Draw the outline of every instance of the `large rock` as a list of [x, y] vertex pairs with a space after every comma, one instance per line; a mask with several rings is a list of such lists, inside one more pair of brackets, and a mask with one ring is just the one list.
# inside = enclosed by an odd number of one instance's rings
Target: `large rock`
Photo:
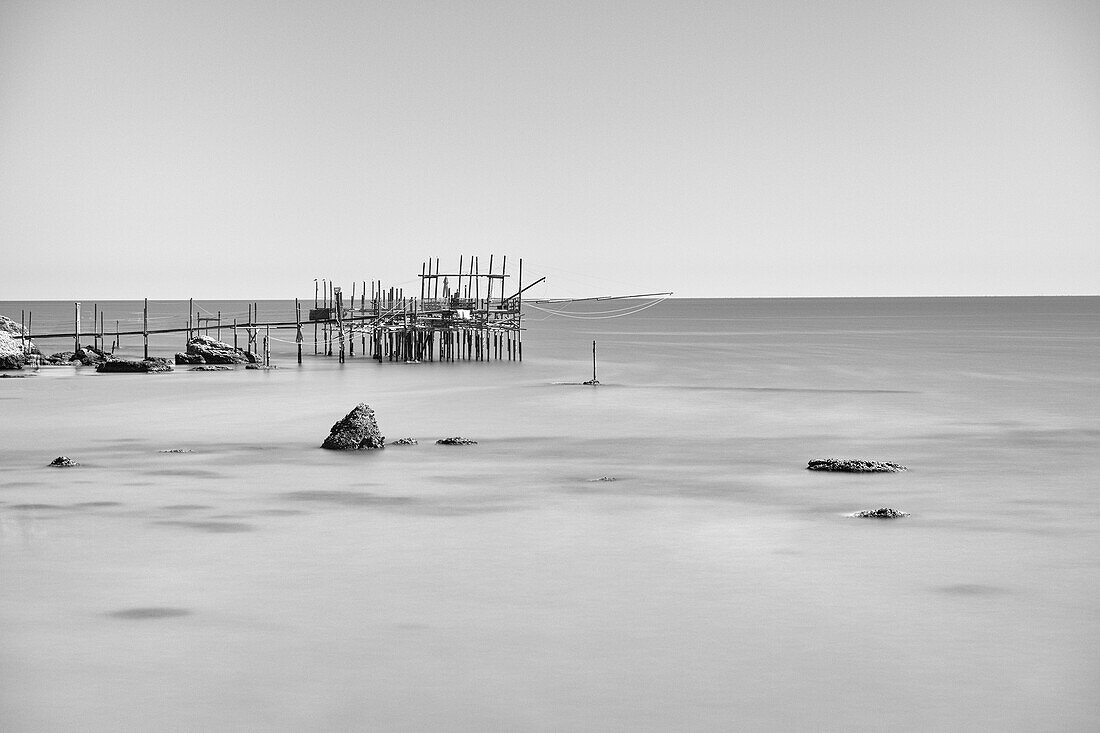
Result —
[[843, 459], [828, 458], [824, 459], [809, 460], [807, 470], [862, 473], [867, 472], [892, 472], [907, 471], [906, 467], [895, 463], [857, 459]]
[[381, 435], [372, 409], [364, 403], [360, 403], [342, 419], [333, 425], [329, 435], [324, 441], [321, 447], [326, 449], [337, 450], [360, 450], [381, 449], [385, 447], [385, 438]]
[[143, 360], [127, 360], [117, 359], [103, 362], [97, 365], [96, 371], [104, 373], [134, 373], [167, 372], [174, 369], [167, 359], [159, 357], [151, 357]]
[[174, 359], [176, 365], [200, 365], [205, 363], [204, 358], [198, 354], [194, 354], [176, 353]]
[[108, 352], [89, 346], [83, 346], [74, 353], [74, 360], [79, 360], [84, 366], [93, 366], [109, 360], [113, 359], [113, 355]]
[[22, 346], [19, 340], [13, 337], [5, 331], [0, 331], [0, 369], [21, 369], [26, 361], [26, 357], [22, 350]]
[[186, 355], [201, 357], [206, 364], [239, 364], [258, 363], [262, 361], [259, 356], [251, 352], [234, 347], [209, 336], [201, 335], [188, 340]]

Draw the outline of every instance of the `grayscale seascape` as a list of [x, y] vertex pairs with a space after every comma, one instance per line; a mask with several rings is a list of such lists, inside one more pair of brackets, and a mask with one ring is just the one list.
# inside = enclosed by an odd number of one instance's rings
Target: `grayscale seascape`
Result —
[[[309, 329], [305, 364], [298, 366], [286, 330], [275, 335], [272, 371], [99, 375], [92, 368], [48, 367], [0, 382], [0, 729], [13, 731], [362, 730], [726, 731], [730, 730], [1083, 731], [1100, 727], [1100, 297], [673, 300], [625, 319], [577, 320], [526, 313], [523, 362], [386, 364], [313, 356]], [[352, 454], [318, 449], [331, 426], [359, 401], [370, 404], [388, 441], [415, 436], [420, 444]], [[909, 471], [871, 475], [806, 471], [808, 460], [829, 457], [898, 462]], [[34, 310], [35, 332], [71, 326], [71, 302], [2, 302], [0, 314]], [[141, 319], [141, 302], [100, 303], [110, 318]], [[293, 301], [263, 301], [264, 316], [293, 320]], [[888, 506], [911, 515], [886, 521], [847, 515]], [[164, 357], [182, 349], [182, 336], [154, 339], [151, 352]], [[205, 310], [241, 317], [246, 303], [203, 301]], [[186, 303], [157, 302], [157, 317], [185, 319]], [[598, 341], [600, 387], [588, 387], [591, 341]], [[434, 440], [459, 434], [479, 442], [470, 446], [437, 446]], [[120, 353], [141, 355], [141, 337], [123, 337]], [[48, 467], [61, 454], [80, 466]]]

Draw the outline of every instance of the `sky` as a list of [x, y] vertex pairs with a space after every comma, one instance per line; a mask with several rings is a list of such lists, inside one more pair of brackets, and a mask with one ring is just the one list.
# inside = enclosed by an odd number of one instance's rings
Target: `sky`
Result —
[[437, 256], [454, 271], [461, 256], [524, 258], [525, 282], [546, 275], [540, 295], [566, 297], [673, 291], [679, 297], [1100, 294], [1100, 4], [1092, 0], [727, 1], [423, 2], [0, 0], [0, 299], [285, 298], [310, 295], [315, 277], [341, 284], [376, 279], [413, 291], [423, 261]]

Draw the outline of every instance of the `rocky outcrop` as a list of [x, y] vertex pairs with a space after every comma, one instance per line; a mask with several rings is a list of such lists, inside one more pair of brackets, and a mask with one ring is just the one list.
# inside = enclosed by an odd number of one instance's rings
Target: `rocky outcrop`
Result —
[[8, 332], [0, 332], [0, 369], [21, 369], [26, 361], [26, 357], [23, 352], [21, 343], [17, 338], [13, 338]]
[[63, 468], [80, 466], [81, 465], [70, 458], [66, 456], [59, 456], [52, 461], [48, 466], [55, 467], [63, 467]]
[[113, 355], [97, 348], [88, 346], [83, 346], [73, 354], [72, 360], [79, 361], [82, 365], [89, 366], [93, 366], [113, 359]]
[[907, 467], [894, 463], [869, 460], [853, 459], [844, 459], [826, 458], [826, 459], [809, 460], [807, 470], [842, 472], [864, 473], [871, 472], [895, 472], [906, 471]]
[[198, 365], [205, 364], [204, 358], [198, 354], [194, 354], [176, 353], [174, 359], [176, 365]]
[[167, 359], [158, 357], [151, 357], [143, 360], [129, 360], [115, 359], [97, 364], [96, 371], [103, 373], [135, 373], [168, 372], [174, 369]]
[[381, 449], [385, 447], [385, 438], [380, 433], [373, 410], [364, 403], [360, 403], [343, 418], [333, 425], [329, 435], [324, 441], [321, 447], [332, 450], [362, 450]]
[[895, 519], [910, 516], [909, 513], [886, 507], [882, 507], [874, 510], [865, 510], [853, 513], [851, 517], [864, 518]]
[[403, 446], [414, 445], [418, 445], [418, 441], [412, 437], [405, 437], [392, 442], [391, 441], [391, 445]]
[[456, 436], [437, 440], [436, 443], [442, 445], [476, 445], [478, 441], [463, 437]]
[[63, 352], [56, 352], [45, 359], [45, 362], [52, 365], [67, 365], [76, 360], [76, 354], [72, 351], [65, 351]]
[[234, 347], [209, 336], [201, 335], [188, 340], [186, 355], [192, 357], [201, 357], [202, 363], [211, 364], [240, 364], [259, 363], [263, 360], [254, 353]]

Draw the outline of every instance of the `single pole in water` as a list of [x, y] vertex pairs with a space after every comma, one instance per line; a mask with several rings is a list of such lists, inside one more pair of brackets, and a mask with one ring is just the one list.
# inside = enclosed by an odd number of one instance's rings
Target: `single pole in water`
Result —
[[[318, 351], [318, 325], [315, 319], [314, 321], [314, 354], [317, 355]], [[318, 306], [318, 294], [319, 290], [318, 279], [314, 278], [315, 286], [315, 293], [314, 310], [316, 310]], [[311, 314], [311, 319], [313, 318]]]
[[270, 325], [265, 326], [265, 335], [263, 344], [264, 352], [264, 362], [265, 366], [270, 366]]
[[299, 300], [297, 298], [295, 302], [296, 322], [297, 329], [296, 332], [297, 358], [297, 362], [300, 366], [302, 363], [302, 346], [303, 338], [301, 326], [301, 308]]
[[592, 346], [592, 379], [583, 383], [586, 385], [593, 385], [591, 386], [599, 385], [597, 378], [596, 344], [597, 342], [593, 339]]
[[144, 359], [149, 359], [148, 350], [148, 298], [144, 299], [143, 314], [143, 331]]

